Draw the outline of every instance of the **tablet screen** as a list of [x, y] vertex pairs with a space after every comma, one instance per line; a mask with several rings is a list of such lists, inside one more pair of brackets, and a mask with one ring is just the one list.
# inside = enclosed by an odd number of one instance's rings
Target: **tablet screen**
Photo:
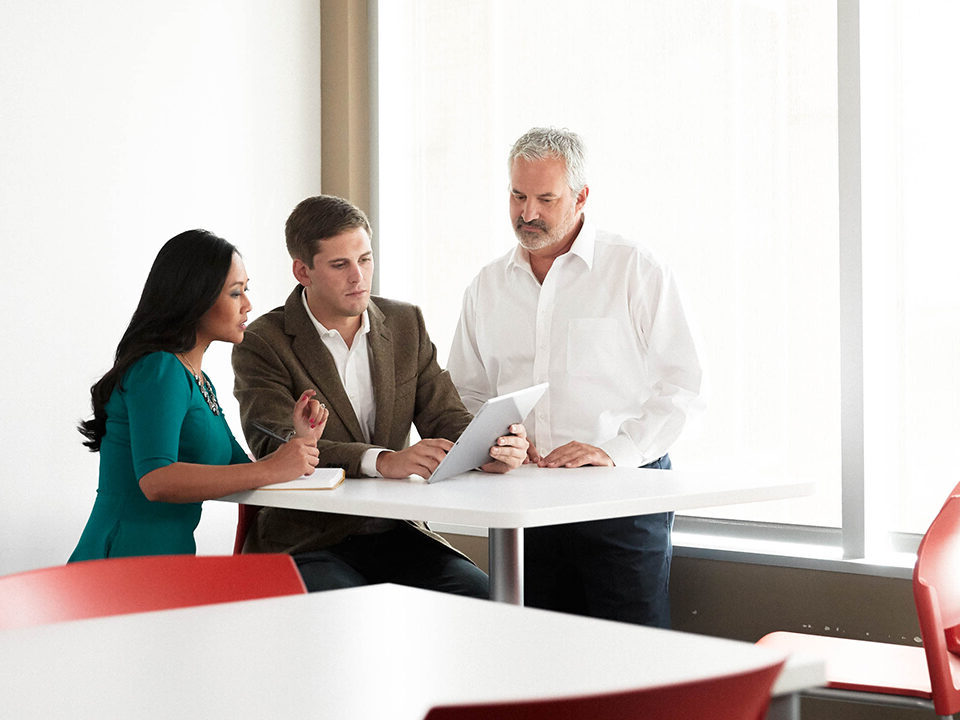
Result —
[[473, 469], [493, 460], [488, 453], [498, 437], [508, 434], [509, 425], [521, 422], [531, 411], [548, 387], [548, 383], [543, 383], [486, 400], [460, 437], [427, 480], [432, 483]]

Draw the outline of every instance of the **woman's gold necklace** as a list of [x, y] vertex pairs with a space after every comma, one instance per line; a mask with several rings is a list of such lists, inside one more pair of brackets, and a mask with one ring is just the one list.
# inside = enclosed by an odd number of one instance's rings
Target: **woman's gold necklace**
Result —
[[183, 354], [178, 354], [177, 357], [180, 358], [190, 371], [197, 383], [199, 387], [201, 394], [214, 415], [219, 415], [221, 410], [213, 387], [202, 373], [198, 373]]

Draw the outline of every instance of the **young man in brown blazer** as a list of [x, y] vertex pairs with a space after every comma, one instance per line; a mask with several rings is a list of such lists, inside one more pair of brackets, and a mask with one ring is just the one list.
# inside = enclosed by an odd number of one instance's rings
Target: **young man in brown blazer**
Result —
[[[289, 432], [290, 409], [303, 390], [314, 387], [330, 414], [319, 446], [320, 467], [341, 467], [348, 478], [368, 476], [394, 478], [430, 474], [471, 419], [447, 373], [440, 368], [419, 307], [370, 295], [374, 267], [369, 224], [363, 212], [344, 199], [320, 195], [300, 202], [286, 222], [286, 241], [298, 285], [283, 304], [252, 322], [232, 356], [242, 426], [251, 451], [259, 458], [275, 450], [280, 442], [254, 427], [257, 422], [284, 434]], [[245, 540], [244, 552], [291, 552], [310, 591], [385, 582], [392, 582], [487, 598], [487, 575], [422, 523], [273, 508], [260, 510]], [[528, 445], [522, 425], [515, 425], [492, 452], [494, 459], [482, 468], [489, 472], [505, 472], [523, 463]], [[415, 425], [423, 440], [407, 447], [411, 424]]]

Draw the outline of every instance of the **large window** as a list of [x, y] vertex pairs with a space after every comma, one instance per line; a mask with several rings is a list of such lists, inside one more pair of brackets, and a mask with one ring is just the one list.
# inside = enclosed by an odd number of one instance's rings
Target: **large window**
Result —
[[[834, 528], [842, 523], [841, 382], [841, 297], [838, 165], [838, 28], [836, 3], [804, 0], [738, 0], [703, 2], [608, 0], [588, 7], [574, 1], [478, 2], [467, 0], [393, 0], [378, 7], [379, 275], [381, 292], [420, 303], [443, 362], [457, 321], [462, 291], [479, 267], [514, 245], [507, 215], [507, 153], [514, 138], [533, 125], [564, 125], [584, 135], [589, 151], [587, 212], [598, 224], [646, 244], [675, 270], [698, 333], [709, 386], [708, 409], [671, 452], [675, 467], [706, 470], [721, 466], [817, 481], [812, 498], [719, 509], [714, 516]], [[881, 510], [888, 529], [921, 532], [953, 482], [945, 460], [958, 425], [954, 407], [960, 381], [954, 372], [960, 340], [950, 263], [937, 259], [951, 227], [945, 223], [956, 153], [956, 104], [946, 82], [929, 84], [931, 67], [950, 68], [944, 43], [927, 43], [929, 32], [956, 24], [911, 14], [916, 6], [890, 2], [864, 15], [864, 111], [885, 117], [878, 128], [891, 143], [871, 139], [864, 120], [864, 171], [879, 187], [864, 182], [863, 286], [866, 482], [891, 488]], [[947, 6], [919, 4], [935, 16]]]
[[861, 3], [863, 180], [864, 327], [867, 476], [891, 501], [882, 509], [892, 530], [922, 533], [950, 488], [960, 480], [954, 472], [960, 425], [960, 297], [957, 278], [960, 254], [955, 214], [960, 192], [956, 171], [960, 161], [960, 98], [953, 88], [960, 55], [952, 30], [960, 24], [960, 4], [949, 0], [895, 1]]

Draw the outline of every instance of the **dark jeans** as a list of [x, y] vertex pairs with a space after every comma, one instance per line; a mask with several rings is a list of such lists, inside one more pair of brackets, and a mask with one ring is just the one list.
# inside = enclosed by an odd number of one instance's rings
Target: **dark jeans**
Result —
[[463, 556], [408, 525], [404, 525], [384, 533], [351, 536], [339, 544], [323, 550], [297, 554], [293, 556], [307, 589], [312, 592], [387, 582], [485, 599], [489, 598], [489, 584], [487, 575]]
[[[674, 513], [663, 513], [526, 529], [524, 534], [525, 552], [525, 605], [563, 612], [666, 628], [670, 625], [669, 581], [672, 552], [671, 535]], [[659, 460], [643, 467], [669, 470], [672, 466], [666, 454]]]

